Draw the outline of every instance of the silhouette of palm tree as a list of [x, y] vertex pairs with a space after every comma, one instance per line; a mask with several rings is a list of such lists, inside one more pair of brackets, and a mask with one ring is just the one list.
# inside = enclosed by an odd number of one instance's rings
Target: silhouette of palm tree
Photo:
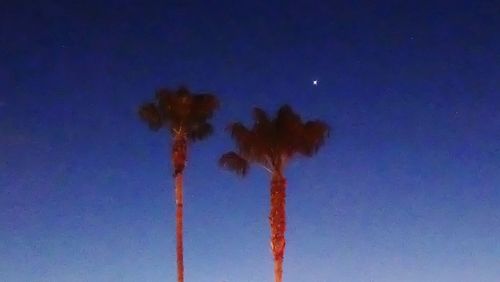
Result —
[[147, 103], [143, 105], [139, 108], [139, 117], [146, 122], [152, 130], [157, 131], [162, 128], [168, 128], [173, 141], [172, 146], [172, 162], [174, 171], [173, 176], [175, 180], [176, 220], [176, 238], [177, 266], [178, 282], [184, 282], [183, 243], [183, 174], [187, 159], [187, 150], [188, 142], [193, 142], [205, 139], [213, 133], [213, 126], [208, 122], [220, 104], [218, 100], [213, 94], [195, 94], [185, 87], [180, 87], [176, 90], [166, 89], [159, 89], [153, 102]]
[[271, 208], [269, 218], [271, 230], [271, 247], [274, 259], [274, 273], [276, 282], [282, 282], [283, 262], [285, 248], [286, 212], [285, 208], [286, 200], [286, 179], [284, 175], [284, 170], [287, 164], [294, 156], [298, 154], [310, 157], [314, 155], [324, 143], [329, 134], [329, 128], [327, 124], [318, 120], [303, 122], [300, 116], [292, 110], [291, 106], [285, 105], [278, 110], [276, 117], [271, 118], [260, 108], [254, 108], [254, 123], [251, 129], [238, 122], [231, 124], [228, 128], [236, 144], [236, 150], [223, 154], [219, 161], [220, 165], [242, 176], [247, 174], [250, 163], [258, 164], [271, 174]]

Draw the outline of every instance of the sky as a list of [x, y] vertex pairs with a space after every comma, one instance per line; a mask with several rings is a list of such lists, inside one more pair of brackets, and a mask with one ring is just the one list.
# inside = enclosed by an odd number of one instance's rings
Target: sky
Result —
[[497, 1], [195, 1], [8, 1], [0, 1], [0, 282], [175, 281], [174, 199], [167, 131], [152, 132], [137, 117], [137, 106], [153, 98], [155, 88], [187, 85], [194, 91], [211, 91], [219, 96], [222, 106], [212, 121], [217, 129], [211, 139], [191, 145], [185, 179], [185, 281], [208, 282], [272, 282], [272, 259], [269, 247], [269, 175], [256, 166], [244, 180], [217, 167], [217, 157], [234, 146], [224, 128], [231, 121], [251, 122], [251, 109], [257, 105], [270, 112], [287, 102], [306, 119], [321, 119], [332, 125], [333, 133], [314, 159], [298, 158], [287, 167], [288, 187], [287, 209], [288, 223], [284, 278], [288, 282], [422, 282], [497, 282], [500, 278], [500, 46], [500, 6]]

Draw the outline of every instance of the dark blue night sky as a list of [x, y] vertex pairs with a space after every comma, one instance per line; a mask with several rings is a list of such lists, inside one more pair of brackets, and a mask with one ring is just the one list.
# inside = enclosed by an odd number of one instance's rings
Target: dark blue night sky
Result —
[[375, 281], [380, 282], [500, 282], [500, 4], [496, 1], [368, 1], [304, 1], [247, 3], [232, 1], [0, 1], [0, 282], [175, 281], [174, 201], [168, 133], [152, 133], [137, 117], [137, 106], [153, 97], [156, 87], [186, 84], [196, 91], [214, 91], [223, 102], [214, 122], [218, 129], [213, 137], [192, 147], [186, 172], [185, 195], [185, 252], [186, 280], [196, 282], [259, 282], [272, 280], [272, 260], [268, 242], [269, 176], [256, 168], [243, 180], [216, 166], [218, 157], [233, 146], [223, 127], [233, 120], [250, 121], [251, 110], [255, 105], [274, 112], [282, 103], [289, 103], [306, 118], [321, 118], [332, 125], [335, 133], [314, 159], [299, 158], [288, 167], [288, 221], [285, 282]]

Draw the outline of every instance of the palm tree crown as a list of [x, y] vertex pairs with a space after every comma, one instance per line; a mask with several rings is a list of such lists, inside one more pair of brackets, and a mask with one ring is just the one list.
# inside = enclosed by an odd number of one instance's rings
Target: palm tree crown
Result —
[[139, 114], [142, 119], [147, 122], [150, 128], [156, 131], [163, 127], [168, 128], [173, 136], [180, 134], [184, 135], [191, 141], [196, 141], [204, 139], [213, 133], [213, 127], [208, 121], [213, 115], [219, 104], [218, 99], [212, 94], [205, 93], [195, 94], [185, 87], [180, 87], [175, 90], [163, 88], [157, 91], [154, 102], [147, 103], [141, 106], [139, 110]]
[[277, 172], [281, 173], [289, 160], [297, 154], [308, 156], [313, 156], [324, 143], [329, 134], [329, 128], [327, 124], [319, 120], [316, 120], [304, 122], [298, 114], [294, 112], [290, 106], [284, 105], [278, 110], [277, 114], [274, 118], [270, 118], [264, 110], [255, 107], [253, 114], [254, 120], [253, 128], [249, 128], [239, 122], [233, 123], [229, 125], [228, 129], [237, 146], [237, 150], [226, 153], [219, 160], [220, 165], [243, 176], [247, 173], [251, 162], [259, 164], [267, 170], [271, 172]]

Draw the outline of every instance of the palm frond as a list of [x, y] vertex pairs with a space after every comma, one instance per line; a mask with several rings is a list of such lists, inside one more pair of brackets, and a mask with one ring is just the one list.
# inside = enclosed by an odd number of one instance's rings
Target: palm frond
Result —
[[183, 97], [192, 96], [192, 93], [189, 88], [185, 85], [180, 85], [175, 91], [176, 95]]
[[265, 111], [259, 108], [254, 108], [253, 113], [254, 119], [254, 123], [252, 129], [253, 134], [254, 132], [255, 138], [255, 145], [258, 147], [262, 147], [264, 146], [271, 150], [275, 145], [276, 143], [276, 136], [273, 121]]
[[139, 109], [138, 114], [143, 121], [147, 122], [149, 127], [153, 130], [155, 131], [159, 130], [162, 126], [162, 119], [160, 114], [157, 108], [154, 103], [149, 103], [142, 105]]
[[253, 132], [240, 122], [236, 122], [231, 124], [227, 127], [227, 129], [230, 133], [231, 136], [236, 143], [240, 149], [240, 151], [250, 151], [251, 146], [254, 141], [253, 134]]
[[253, 110], [253, 112], [254, 122], [257, 123], [269, 124], [271, 121], [267, 113], [263, 110], [257, 107], [256, 106]]
[[249, 164], [247, 160], [235, 152], [231, 151], [222, 155], [219, 160], [219, 165], [224, 168], [234, 172], [238, 175], [243, 176], [245, 176], [248, 172], [249, 168]]
[[179, 120], [176, 116], [174, 110], [177, 106], [177, 101], [175, 93], [173, 90], [166, 88], [161, 88], [156, 91], [156, 100], [157, 106], [161, 115], [162, 119], [166, 122], [172, 127], [173, 124], [177, 124]]
[[199, 94], [193, 96], [192, 112], [192, 116], [197, 119], [207, 119], [212, 117], [214, 113], [219, 107], [219, 101], [215, 95], [207, 93]]
[[316, 153], [319, 149], [325, 142], [326, 138], [330, 135], [330, 129], [328, 125], [324, 122], [319, 120], [315, 120], [313, 121], [309, 121], [305, 123], [304, 128], [303, 134], [302, 143], [300, 147], [300, 152], [306, 156], [310, 156]]
[[281, 106], [278, 111], [275, 119], [277, 123], [284, 122], [290, 122], [301, 123], [301, 119], [300, 115], [295, 112], [289, 105], [285, 104], [286, 105]]
[[268, 148], [265, 143], [258, 139], [258, 137], [253, 129], [249, 129], [240, 122], [236, 122], [228, 126], [228, 130], [231, 134], [231, 136], [235, 142], [239, 154], [249, 160], [256, 161], [263, 161], [265, 153], [263, 150], [265, 150]]
[[187, 134], [190, 141], [199, 141], [204, 139], [213, 134], [214, 130], [213, 126], [209, 123], [207, 122], [203, 122], [195, 125], [191, 126]]
[[274, 120], [274, 127], [276, 143], [277, 150], [282, 154], [287, 157], [291, 157], [295, 153], [301, 142], [303, 123], [301, 117], [288, 105], [283, 105], [278, 111], [276, 116]]

